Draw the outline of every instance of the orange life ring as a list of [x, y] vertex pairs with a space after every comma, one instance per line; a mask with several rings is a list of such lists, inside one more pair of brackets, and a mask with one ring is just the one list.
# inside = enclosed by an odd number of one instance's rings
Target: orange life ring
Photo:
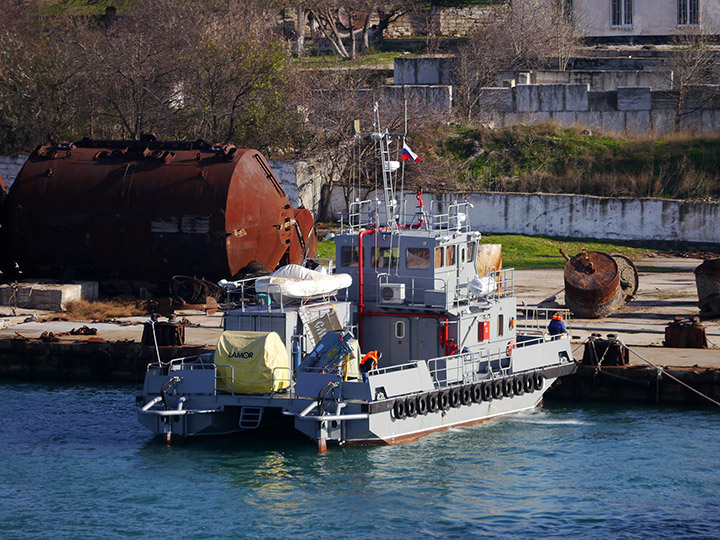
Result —
[[512, 350], [516, 348], [516, 344], [514, 340], [512, 340], [508, 343], [507, 350], [507, 354], [509, 357], [512, 353]]

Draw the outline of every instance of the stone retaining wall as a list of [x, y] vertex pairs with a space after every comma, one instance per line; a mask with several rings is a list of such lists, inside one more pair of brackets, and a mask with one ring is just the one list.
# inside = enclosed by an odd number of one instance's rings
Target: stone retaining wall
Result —
[[[473, 228], [485, 233], [528, 235], [609, 240], [693, 242], [705, 244], [720, 244], [720, 204], [648, 198], [609, 198], [590, 196], [555, 194], [487, 193], [471, 193], [465, 197], [470, 204], [470, 221]], [[346, 211], [343, 195], [338, 189], [333, 195], [331, 208], [334, 216]], [[425, 194], [423, 198], [428, 209], [433, 198], [449, 203], [459, 198], [455, 193], [436, 197]], [[416, 203], [414, 193], [407, 193], [404, 197], [406, 208], [413, 209]]]

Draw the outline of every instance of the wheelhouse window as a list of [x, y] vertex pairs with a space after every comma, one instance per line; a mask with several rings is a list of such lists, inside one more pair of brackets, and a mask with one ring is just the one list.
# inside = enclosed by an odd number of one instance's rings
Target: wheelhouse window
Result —
[[344, 267], [359, 267], [359, 250], [358, 246], [342, 246], [340, 254], [341, 258], [340, 264]]
[[677, 0], [678, 4], [678, 13], [677, 15], [678, 25], [683, 26], [699, 25], [699, 0]]
[[455, 246], [447, 246], [446, 251], [446, 265], [449, 266], [454, 266], [455, 264]]
[[633, 0], [612, 0], [612, 4], [611, 25], [614, 27], [632, 27], [633, 23]]
[[436, 247], [435, 250], [435, 268], [440, 268], [444, 266], [444, 248], [442, 247]]
[[475, 242], [468, 242], [467, 247], [467, 262], [471, 262], [474, 260], [475, 250]]
[[428, 248], [407, 248], [405, 253], [406, 257], [406, 269], [428, 269], [430, 266], [430, 252]]
[[388, 267], [396, 265], [399, 255], [399, 249], [396, 247], [390, 248], [386, 247], [374, 248], [372, 254], [372, 265], [377, 268]]
[[497, 335], [499, 336], [503, 336], [504, 332], [504, 316], [503, 314], [499, 314], [497, 320], [497, 324], [498, 326], [497, 331]]

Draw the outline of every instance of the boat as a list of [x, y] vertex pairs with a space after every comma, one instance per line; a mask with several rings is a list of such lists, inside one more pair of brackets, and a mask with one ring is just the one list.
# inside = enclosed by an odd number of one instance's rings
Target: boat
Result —
[[[539, 406], [546, 391], [559, 378], [575, 371], [568, 333], [550, 335], [545, 323], [559, 311], [569, 320], [569, 312], [517, 306], [513, 269], [477, 269], [480, 233], [469, 228], [469, 205], [463, 201], [425, 206], [421, 191], [415, 195], [417, 204], [410, 213], [396, 199], [394, 168], [383, 165], [383, 198], [355, 201], [340, 221], [340, 232], [335, 236], [336, 266], [329, 275], [347, 275], [320, 294], [314, 285], [288, 289], [263, 278], [223, 283], [234, 298], [234, 308], [224, 312], [222, 341], [214, 353], [149, 364], [137, 407], [139, 421], [157, 435], [170, 439], [236, 433], [248, 438], [264, 433], [282, 434], [297, 430], [326, 450], [328, 445], [392, 444], [410, 440], [432, 432], [470, 424]], [[372, 138], [379, 146], [383, 164], [390, 162], [390, 133], [381, 130], [377, 108]]]

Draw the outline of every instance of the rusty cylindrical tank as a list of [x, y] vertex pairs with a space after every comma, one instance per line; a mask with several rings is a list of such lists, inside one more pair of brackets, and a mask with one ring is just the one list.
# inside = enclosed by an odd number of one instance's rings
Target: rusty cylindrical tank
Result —
[[694, 270], [698, 294], [699, 306], [701, 313], [707, 315], [720, 316], [720, 258], [706, 260]]
[[[565, 298], [566, 304], [576, 317], [585, 318], [604, 318], [628, 302], [634, 295], [637, 290], [637, 272], [633, 264], [627, 258], [620, 256], [621, 267], [613, 256], [604, 253], [584, 250], [579, 254], [568, 260], [564, 268]], [[634, 270], [634, 284], [630, 277]]]
[[98, 141], [85, 139], [74, 144], [38, 147], [31, 154], [8, 193], [1, 215], [4, 240], [24, 275], [30, 277], [62, 277], [68, 275], [95, 279], [164, 280], [176, 274], [193, 275], [215, 281], [250, 271], [271, 271], [281, 263], [300, 263], [306, 255], [314, 255], [316, 241], [312, 216], [304, 209], [293, 209], [264, 157], [256, 150], [239, 150], [229, 145], [219, 146], [204, 142]]

